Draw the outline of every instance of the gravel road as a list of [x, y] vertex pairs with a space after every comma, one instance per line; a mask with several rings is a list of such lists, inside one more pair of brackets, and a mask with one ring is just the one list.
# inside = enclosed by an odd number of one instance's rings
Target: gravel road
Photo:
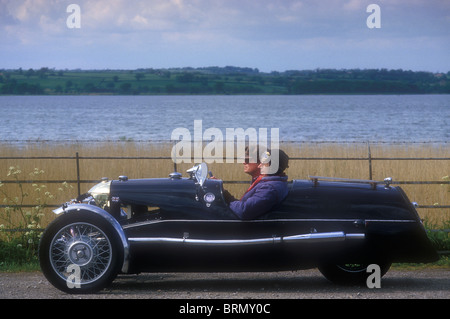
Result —
[[119, 275], [110, 287], [96, 294], [88, 295], [71, 295], [62, 293], [51, 285], [40, 272], [10, 273], [0, 273], [0, 299], [188, 299], [192, 300], [219, 299], [324, 299], [332, 298], [343, 299], [450, 299], [450, 269], [396, 270], [390, 270], [382, 279], [380, 289], [355, 286], [338, 286], [328, 281], [315, 269], [290, 272], [262, 273], [166, 273], [130, 275]]

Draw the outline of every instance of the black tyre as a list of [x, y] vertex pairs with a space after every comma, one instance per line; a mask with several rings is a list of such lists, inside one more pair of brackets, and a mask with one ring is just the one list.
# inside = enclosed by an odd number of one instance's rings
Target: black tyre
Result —
[[57, 288], [67, 293], [80, 294], [97, 292], [110, 284], [117, 275], [123, 262], [123, 247], [119, 235], [112, 225], [100, 215], [87, 211], [81, 211], [62, 215], [52, 222], [47, 228], [41, 238], [39, 249], [40, 266], [47, 280]]
[[[327, 263], [319, 266], [319, 271], [329, 280], [334, 283], [343, 284], [351, 284], [366, 285], [366, 281], [368, 277], [371, 273], [367, 273], [367, 269], [370, 264], [337, 264]], [[389, 262], [377, 262], [379, 263], [374, 263], [380, 267], [380, 277], [386, 274], [390, 267], [391, 263]]]

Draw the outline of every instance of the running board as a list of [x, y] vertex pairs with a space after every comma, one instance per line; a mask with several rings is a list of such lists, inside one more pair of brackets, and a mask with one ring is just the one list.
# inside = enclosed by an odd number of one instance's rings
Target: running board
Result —
[[256, 239], [216, 240], [192, 239], [187, 237], [181, 238], [157, 237], [136, 237], [128, 238], [128, 241], [132, 243], [178, 243], [194, 245], [229, 246], [253, 245], [286, 243], [308, 243], [331, 242], [359, 239], [364, 239], [366, 234], [360, 233], [345, 234], [344, 232], [325, 232], [323, 233], [312, 233], [281, 237], [261, 238]]

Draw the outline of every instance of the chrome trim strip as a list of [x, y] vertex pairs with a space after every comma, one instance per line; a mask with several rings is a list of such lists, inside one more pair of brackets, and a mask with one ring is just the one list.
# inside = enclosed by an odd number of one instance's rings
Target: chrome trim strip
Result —
[[248, 239], [237, 239], [215, 240], [180, 238], [158, 237], [140, 237], [128, 238], [129, 242], [144, 243], [176, 243], [196, 245], [201, 245], [224, 246], [228, 245], [235, 246], [248, 245], [271, 244], [284, 243], [282, 242], [291, 243], [302, 242], [309, 243], [318, 242], [343, 241], [347, 239], [364, 239], [366, 235], [362, 233], [352, 234], [346, 234], [343, 232], [325, 232], [323, 233], [318, 233], [302, 234], [290, 236], [266, 238]]
[[418, 221], [414, 220], [382, 220], [370, 219], [366, 219], [365, 222], [383, 222], [400, 223], [415, 223]]

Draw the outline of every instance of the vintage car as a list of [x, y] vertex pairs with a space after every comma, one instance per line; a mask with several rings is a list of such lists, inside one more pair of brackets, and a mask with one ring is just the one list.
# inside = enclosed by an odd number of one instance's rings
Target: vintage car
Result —
[[282, 203], [256, 220], [242, 220], [237, 218], [224, 201], [222, 180], [207, 178], [208, 167], [203, 163], [188, 170], [189, 178], [175, 172], [164, 178], [131, 180], [121, 175], [118, 180], [104, 180], [79, 198], [54, 211], [59, 215], [46, 229], [41, 239], [39, 252], [40, 264], [45, 277], [56, 287], [68, 293], [89, 293], [97, 291], [109, 285], [119, 273], [127, 274], [145, 272], [217, 272], [298, 270], [318, 267], [324, 276], [334, 282], [364, 283], [368, 275], [367, 266], [376, 264], [382, 276], [388, 270], [392, 262], [431, 262], [439, 259], [430, 242], [414, 206], [400, 187], [392, 187], [389, 178], [383, 182], [312, 177], [308, 180], [294, 180], [289, 182], [289, 194]]

